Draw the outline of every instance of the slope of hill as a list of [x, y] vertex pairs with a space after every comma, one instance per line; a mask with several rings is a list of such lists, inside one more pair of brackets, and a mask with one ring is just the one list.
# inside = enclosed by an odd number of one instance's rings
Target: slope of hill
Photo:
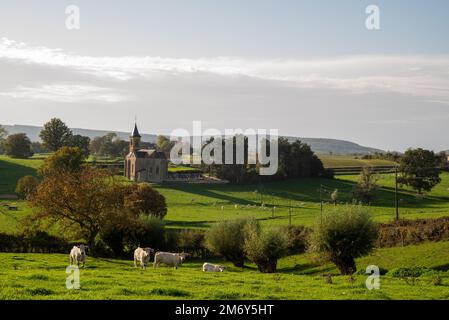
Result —
[[[339, 154], [343, 155], [350, 154], [360, 154], [358, 155], [369, 154], [375, 152], [384, 152], [378, 149], [362, 146], [353, 142], [335, 139], [315, 138], [306, 138], [288, 137], [289, 141], [300, 139], [301, 141], [310, 145], [313, 151], [319, 154]], [[2, 125], [10, 134], [21, 133], [26, 133], [29, 138], [33, 141], [39, 141], [39, 133], [43, 127], [36, 126], [20, 125]], [[113, 132], [117, 134], [119, 138], [127, 140], [129, 136], [128, 132], [111, 131], [103, 130], [94, 130], [88, 129], [72, 128], [73, 133], [90, 137], [91, 139], [97, 137], [102, 136], [110, 132]], [[142, 140], [148, 142], [154, 143], [156, 140], [157, 134], [142, 134]]]

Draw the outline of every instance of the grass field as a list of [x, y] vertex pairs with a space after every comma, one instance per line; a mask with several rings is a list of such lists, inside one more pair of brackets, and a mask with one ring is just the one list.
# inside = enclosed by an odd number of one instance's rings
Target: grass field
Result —
[[[154, 186], [167, 198], [168, 212], [165, 220], [168, 227], [177, 228], [206, 228], [215, 222], [220, 220], [251, 216], [260, 220], [263, 225], [270, 226], [285, 225], [289, 223], [289, 205], [292, 205], [292, 224], [312, 225], [320, 215], [320, 186], [323, 185], [324, 210], [331, 209], [329, 190], [339, 189], [339, 202], [343, 204], [352, 201], [351, 191], [358, 176], [339, 176], [335, 179], [302, 179], [243, 186], [229, 185], [169, 183]], [[443, 173], [441, 183], [437, 186], [423, 199], [418, 199], [413, 191], [407, 188], [401, 188], [399, 193], [401, 217], [410, 218], [440, 217], [449, 215], [449, 173]], [[35, 174], [37, 168], [43, 160], [16, 160], [0, 156], [0, 194], [13, 193], [17, 179], [26, 174]], [[382, 174], [378, 183], [381, 187], [377, 195], [377, 199], [372, 202], [368, 208], [376, 221], [391, 221], [394, 217], [394, 176], [387, 174]], [[18, 201], [19, 211], [0, 214], [0, 232], [14, 232], [17, 227], [19, 218], [28, 214], [30, 210], [26, 202]], [[261, 208], [261, 202], [268, 204], [267, 208]], [[273, 214], [272, 206], [276, 207]], [[0, 204], [6, 201], [0, 199]]]
[[[449, 299], [449, 242], [438, 242], [400, 248], [377, 249], [372, 255], [357, 260], [359, 271], [372, 264], [390, 271], [400, 267], [428, 267], [431, 271], [412, 282], [397, 278], [388, 273], [381, 278], [381, 289], [369, 291], [365, 286], [366, 275], [357, 274], [352, 282], [347, 276], [333, 276], [332, 284], [326, 283], [323, 274], [338, 274], [333, 264], [320, 264], [312, 254], [295, 255], [279, 260], [278, 274], [260, 274], [253, 264], [242, 270], [227, 264], [228, 271], [218, 274], [204, 274], [201, 270], [202, 260], [190, 261], [177, 270], [169, 268], [141, 270], [132, 267], [132, 261], [89, 258], [87, 267], [81, 271], [81, 290], [66, 290], [65, 284], [68, 255], [0, 253], [0, 299], [239, 299]], [[167, 226], [173, 228], [206, 228], [217, 221], [247, 216], [256, 217], [266, 228], [289, 224], [288, 205], [292, 206], [292, 224], [312, 225], [320, 215], [319, 189], [323, 186], [324, 211], [333, 207], [329, 202], [329, 191], [339, 189], [339, 203], [351, 202], [351, 190], [358, 176], [340, 176], [336, 179], [303, 179], [244, 186], [228, 185], [167, 183], [155, 186], [167, 199], [168, 213], [165, 219]], [[449, 216], [449, 173], [444, 173], [442, 182], [423, 199], [417, 199], [413, 191], [406, 188], [400, 188], [400, 216], [409, 218]], [[0, 156], [0, 194], [13, 194], [17, 179], [26, 174], [35, 174], [43, 159], [15, 160]], [[380, 190], [377, 199], [368, 208], [376, 221], [390, 221], [394, 214], [394, 181], [391, 175], [379, 175]], [[0, 211], [0, 232], [18, 233], [21, 218], [32, 212], [26, 201], [0, 200], [0, 205], [5, 202], [18, 204], [19, 211]], [[434, 285], [437, 274], [442, 280], [441, 285]], [[261, 208], [260, 202], [266, 203], [268, 208]], [[272, 206], [276, 206], [273, 217]]]
[[[332, 276], [332, 284], [326, 283], [323, 274], [332, 274], [336, 272], [332, 265], [319, 265], [310, 254], [289, 257], [279, 261], [278, 274], [260, 274], [252, 264], [243, 270], [227, 264], [228, 269], [222, 273], [203, 273], [201, 269], [202, 261], [189, 261], [176, 270], [166, 266], [155, 270], [150, 267], [144, 271], [133, 267], [132, 261], [88, 258], [86, 269], [80, 270], [81, 290], [69, 290], [65, 288], [66, 275], [65, 271], [68, 264], [68, 255], [52, 254], [22, 254], [0, 253], [0, 299], [449, 299], [449, 277], [447, 256], [442, 256], [440, 252], [449, 252], [449, 242], [440, 242], [402, 248], [380, 249], [370, 256], [356, 260], [360, 270], [364, 270], [368, 265], [375, 264], [390, 271], [394, 268], [420, 266], [427, 267], [434, 270], [420, 277], [412, 283], [403, 279], [393, 277], [388, 273], [381, 277], [380, 290], [367, 290], [365, 284], [367, 276], [361, 273], [354, 276], [352, 281], [346, 276]], [[443, 281], [438, 287], [432, 283], [437, 274]]]
[[329, 168], [351, 167], [376, 166], [388, 166], [396, 164], [391, 161], [387, 160], [375, 159], [361, 159], [354, 156], [338, 155], [319, 155], [319, 157], [323, 163], [324, 167]]

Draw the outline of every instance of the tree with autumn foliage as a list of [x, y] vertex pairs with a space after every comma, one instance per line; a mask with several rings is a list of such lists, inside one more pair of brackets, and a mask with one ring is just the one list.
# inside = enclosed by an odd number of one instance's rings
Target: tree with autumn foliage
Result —
[[162, 218], [166, 213], [165, 198], [147, 184], [125, 184], [117, 180], [107, 171], [95, 168], [82, 166], [76, 171], [64, 170], [46, 176], [37, 189], [36, 193], [31, 202], [36, 211], [31, 217], [31, 221], [39, 225], [46, 224], [46, 226], [57, 224], [62, 233], [72, 237], [85, 239], [91, 250], [95, 255], [95, 240], [105, 228], [111, 228], [111, 224], [118, 227], [135, 225], [143, 214], [156, 216]]

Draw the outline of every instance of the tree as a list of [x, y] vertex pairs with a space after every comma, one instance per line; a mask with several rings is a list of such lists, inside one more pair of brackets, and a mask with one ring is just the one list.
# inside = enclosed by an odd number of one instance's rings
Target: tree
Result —
[[245, 253], [249, 260], [253, 261], [257, 266], [260, 272], [267, 273], [274, 273], [277, 269], [277, 260], [287, 255], [288, 241], [286, 235], [279, 230], [273, 230], [263, 231], [257, 226], [252, 226], [247, 228], [247, 233], [245, 241]]
[[40, 132], [39, 136], [43, 142], [44, 147], [45, 147], [51, 151], [56, 151], [62, 147], [69, 145], [72, 137], [72, 132], [67, 126], [67, 125], [58, 118], [54, 118], [47, 122], [44, 126], [43, 130]]
[[364, 166], [360, 174], [358, 181], [354, 188], [353, 193], [354, 197], [359, 200], [365, 202], [369, 202], [374, 199], [375, 194], [378, 189], [378, 185], [377, 184], [378, 178], [370, 167]]
[[44, 148], [41, 142], [35, 141], [33, 143], [32, 141], [31, 147], [34, 154], [39, 153], [48, 153], [49, 151], [48, 149]]
[[430, 192], [432, 188], [441, 182], [440, 171], [441, 160], [437, 157], [433, 151], [417, 148], [419, 149], [408, 149], [400, 160], [398, 169], [401, 174], [398, 180], [400, 183], [411, 187], [419, 193], [417, 194], [422, 194], [422, 191]]
[[86, 156], [84, 152], [80, 148], [76, 147], [63, 147], [45, 159], [43, 164], [38, 171], [41, 176], [46, 176], [54, 174], [58, 175], [65, 172], [76, 172], [80, 171], [85, 160]]
[[89, 156], [90, 152], [90, 147], [89, 149], [90, 143], [91, 141], [89, 137], [80, 135], [73, 135], [70, 139], [68, 145], [68, 146], [72, 147], [76, 147], [82, 150], [86, 158]]
[[174, 145], [175, 145], [175, 141], [170, 141], [170, 139], [165, 136], [161, 135], [160, 134], [157, 138], [156, 144], [158, 149], [161, 151], [168, 152], [170, 152]]
[[326, 260], [333, 262], [343, 275], [352, 274], [357, 271], [354, 259], [368, 254], [373, 250], [378, 234], [378, 228], [365, 209], [360, 206], [348, 206], [342, 209], [337, 209], [337, 207], [329, 213], [324, 216], [322, 220], [315, 225], [314, 230], [311, 236], [311, 251], [318, 253]]
[[33, 155], [31, 148], [31, 142], [29, 138], [23, 133], [19, 133], [17, 134], [10, 135], [5, 139], [4, 145], [5, 153], [9, 156], [16, 158], [28, 158]]
[[138, 217], [128, 210], [124, 210], [124, 198], [129, 192], [128, 186], [116, 182], [106, 171], [89, 167], [84, 167], [79, 171], [72, 172], [63, 171], [56, 175], [47, 175], [39, 186], [31, 203], [36, 210], [31, 219], [39, 224], [47, 223], [52, 224], [57, 223], [61, 233], [84, 238], [94, 253], [96, 236], [111, 222], [120, 219], [124, 221], [131, 220]]
[[214, 253], [222, 256], [227, 260], [232, 262], [236, 267], [244, 267], [245, 254], [244, 250], [246, 225], [248, 225], [249, 221], [248, 219], [238, 219], [236, 220], [219, 222], [212, 226], [213, 227], [206, 232], [206, 245], [209, 250]]
[[146, 183], [142, 183], [140, 184], [134, 184], [130, 186], [130, 194], [125, 197], [125, 207], [130, 210], [136, 214], [141, 213], [146, 215], [150, 215], [161, 219], [165, 216], [167, 212], [167, 208], [166, 204], [165, 197], [156, 190], [152, 188], [150, 184]]
[[8, 134], [8, 133], [4, 127], [0, 126], [0, 153], [1, 155], [4, 151], [4, 143], [6, 138]]
[[106, 156], [114, 158], [119, 157], [123, 157], [127, 153], [128, 149], [128, 143], [125, 141], [118, 138], [116, 133], [109, 133], [102, 137], [97, 137], [93, 139], [90, 143], [90, 147], [89, 148], [92, 154], [99, 156]]
[[15, 192], [20, 195], [22, 199], [26, 199], [28, 200], [32, 199], [35, 195], [39, 184], [39, 180], [35, 177], [30, 175], [28, 175], [19, 179], [16, 186]]

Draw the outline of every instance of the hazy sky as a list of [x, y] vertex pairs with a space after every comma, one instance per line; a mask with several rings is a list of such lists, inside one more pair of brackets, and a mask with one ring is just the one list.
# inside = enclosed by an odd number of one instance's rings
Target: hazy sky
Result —
[[[278, 128], [281, 135], [345, 139], [369, 146], [390, 150], [403, 150], [409, 147], [424, 147], [436, 150], [449, 149], [448, 127], [449, 117], [449, 1], [378, 0], [312, 1], [211, 0], [147, 1], [81, 1], [43, 0], [37, 1], [7, 0], [0, 2], [0, 123], [41, 125], [52, 117], [61, 117], [70, 127], [130, 131], [137, 115], [140, 131], [148, 133], [168, 133], [177, 128], [191, 129], [193, 120], [202, 120], [205, 128]], [[372, 31], [365, 28], [366, 8], [370, 3], [380, 7], [380, 30]], [[65, 8], [72, 3], [80, 8], [80, 30], [67, 30]]]

